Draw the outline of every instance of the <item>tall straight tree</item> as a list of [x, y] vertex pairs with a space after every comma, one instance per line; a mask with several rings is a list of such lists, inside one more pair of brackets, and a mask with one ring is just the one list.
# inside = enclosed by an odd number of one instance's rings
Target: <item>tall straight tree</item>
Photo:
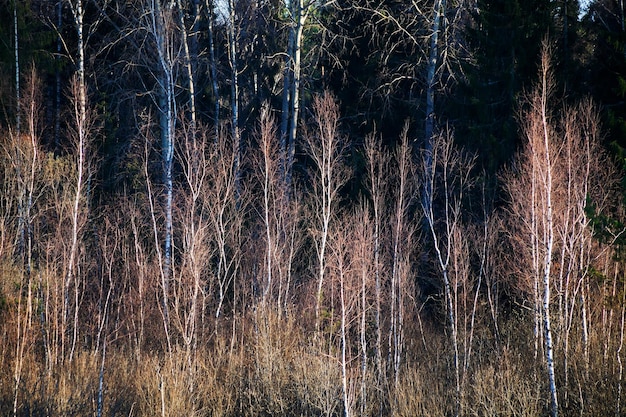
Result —
[[280, 131], [281, 172], [288, 187], [291, 182], [291, 172], [295, 151], [295, 143], [298, 129], [300, 106], [300, 95], [302, 72], [302, 54], [304, 29], [313, 7], [313, 2], [309, 0], [294, 0], [284, 2], [288, 17], [288, 40], [283, 79], [282, 112]]
[[553, 184], [551, 137], [554, 133], [550, 124], [550, 118], [548, 106], [548, 100], [553, 88], [553, 82], [549, 64], [549, 51], [546, 47], [542, 54], [542, 66], [540, 72], [539, 88], [532, 103], [534, 114], [530, 114], [530, 124], [526, 133], [532, 145], [537, 147], [533, 151], [533, 155], [538, 165], [539, 175], [538, 192], [542, 207], [541, 217], [544, 228], [542, 246], [545, 250], [541, 256], [543, 283], [543, 317], [545, 336], [545, 349], [551, 405], [551, 417], [558, 417], [558, 402], [554, 364], [552, 333], [550, 311], [550, 301], [551, 273], [554, 239], [553, 204], [552, 200]]
[[241, 193], [240, 186], [241, 152], [242, 148], [240, 129], [239, 125], [240, 105], [239, 68], [238, 64], [239, 52], [238, 44], [239, 36], [239, 18], [237, 12], [237, 5], [235, 0], [228, 0], [228, 5], [227, 9], [228, 13], [226, 24], [227, 28], [228, 52], [228, 58], [230, 69], [231, 97], [231, 109], [230, 132], [235, 147], [234, 164], [233, 170], [235, 178], [235, 190], [237, 195]]
[[328, 92], [321, 96], [317, 96], [314, 101], [314, 117], [317, 129], [315, 133], [307, 135], [308, 153], [313, 162], [313, 198], [312, 207], [315, 224], [313, 231], [313, 236], [317, 260], [317, 286], [315, 308], [316, 326], [319, 326], [324, 284], [328, 266], [328, 257], [327, 253], [329, 240], [337, 215], [340, 188], [344, 185], [348, 178], [348, 171], [343, 160], [344, 156], [345, 145], [339, 136], [338, 129], [339, 116], [337, 103]]
[[20, 90], [20, 75], [19, 52], [19, 38], [18, 21], [17, 0], [13, 0], [13, 16], [14, 38], [14, 64], [15, 87], [16, 109], [16, 116], [15, 125], [16, 133], [18, 137], [20, 136], [21, 126], [21, 112], [20, 105], [21, 107]]
[[513, 201], [512, 211], [521, 225], [523, 236], [521, 243], [526, 262], [532, 272], [532, 282], [527, 283], [529, 292], [533, 295], [534, 312], [535, 356], [538, 357], [539, 341], [543, 341], [552, 417], [557, 417], [559, 408], [556, 382], [552, 323], [551, 318], [551, 295], [553, 272], [553, 259], [555, 255], [555, 209], [558, 181], [557, 163], [560, 145], [550, 102], [555, 86], [550, 66], [550, 50], [544, 41], [538, 82], [534, 90], [529, 96], [526, 107], [520, 115], [525, 144], [518, 164], [519, 178], [512, 175], [507, 184], [507, 190]]
[[175, 28], [173, 8], [163, 4], [161, 0], [147, 0], [145, 17], [148, 34], [151, 42], [155, 47], [154, 77], [156, 82], [156, 102], [159, 111], [158, 115], [161, 140], [161, 151], [163, 184], [165, 189], [163, 246], [162, 284], [162, 300], [165, 329], [167, 334], [169, 325], [169, 282], [172, 276], [173, 266], [173, 256], [172, 252], [173, 242], [173, 197], [174, 189], [173, 180], [174, 148], [177, 114], [176, 87], [177, 83], [176, 70], [178, 55], [177, 34]]
[[214, 14], [214, 1], [210, 0], [205, 0], [205, 11], [207, 23], [207, 30], [209, 69], [211, 82], [212, 94], [214, 102], [213, 118], [215, 139], [217, 141], [219, 136], [220, 122], [220, 98], [218, 76], [215, 41]]
[[74, 149], [74, 155], [76, 167], [76, 177], [71, 216], [71, 242], [69, 246], [69, 257], [66, 270], [64, 302], [63, 328], [66, 330], [70, 312], [70, 288], [74, 289], [72, 338], [69, 358], [70, 362], [73, 357], [78, 337], [79, 317], [80, 279], [77, 275], [77, 264], [82, 237], [82, 227], [86, 221], [87, 209], [85, 202], [88, 191], [87, 186], [89, 181], [91, 160], [89, 143], [95, 121], [93, 115], [88, 111], [86, 73], [86, 60], [85, 53], [87, 38], [85, 31], [85, 0], [67, 0], [71, 11], [77, 39], [76, 56], [72, 58], [76, 67], [76, 71], [72, 84], [71, 96], [72, 108], [72, 121], [70, 126], [71, 138]]
[[[177, 0], [178, 24], [180, 30], [184, 56], [183, 59], [186, 72], [188, 93], [189, 98], [188, 107], [189, 116], [191, 121], [191, 129], [192, 135], [195, 135], [195, 131], [197, 127], [196, 82], [196, 72], [198, 56], [197, 34], [198, 30], [198, 24], [200, 17], [200, 7], [199, 0], [190, 0], [186, 2], [182, 0]], [[191, 9], [191, 23], [188, 28], [188, 25], [186, 17], [188, 9]]]

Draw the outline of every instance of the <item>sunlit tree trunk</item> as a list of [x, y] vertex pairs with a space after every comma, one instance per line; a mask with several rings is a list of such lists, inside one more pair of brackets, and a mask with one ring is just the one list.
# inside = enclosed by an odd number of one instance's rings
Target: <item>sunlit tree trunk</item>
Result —
[[[558, 184], [554, 178], [560, 174], [557, 164], [559, 160], [559, 145], [555, 144], [556, 132], [549, 101], [553, 93], [554, 83], [550, 67], [550, 50], [544, 47], [537, 87], [527, 99], [525, 110], [520, 119], [525, 142], [524, 152], [518, 169], [524, 174], [516, 179], [513, 175], [507, 182], [507, 188], [514, 201], [513, 213], [520, 218], [513, 219], [517, 222], [522, 219], [523, 228], [520, 233], [527, 233], [527, 240], [522, 243], [523, 250], [528, 251], [530, 264], [533, 276], [532, 291], [535, 302], [534, 308], [535, 320], [535, 351], [538, 355], [540, 338], [542, 336], [543, 352], [547, 375], [548, 391], [551, 403], [551, 415], [556, 417], [558, 413], [558, 401], [555, 375], [554, 348], [551, 311], [552, 302], [551, 297], [553, 270], [553, 257], [558, 256], [555, 248], [556, 218], [555, 199]], [[524, 269], [520, 269], [520, 273], [524, 274]]]
[[[554, 365], [553, 343], [552, 336], [550, 310], [550, 292], [552, 259], [552, 255], [554, 240], [554, 232], [552, 198], [552, 167], [548, 121], [547, 104], [550, 89], [548, 77], [550, 76], [549, 72], [548, 63], [544, 61], [542, 71], [542, 76], [541, 83], [542, 87], [541, 96], [541, 118], [543, 129], [543, 139], [545, 163], [545, 226], [546, 230], [545, 239], [545, 256], [543, 260], [543, 304], [546, 357], [548, 369], [550, 397], [551, 397], [551, 416], [557, 417], [558, 413], [558, 403]], [[542, 59], [549, 60], [547, 56]]]
[[80, 289], [80, 284], [76, 269], [77, 267], [79, 245], [81, 240], [81, 224], [84, 220], [86, 189], [89, 174], [88, 170], [89, 158], [88, 136], [91, 122], [87, 113], [87, 90], [85, 72], [85, 45], [84, 22], [84, 7], [83, 0], [69, 1], [77, 34], [76, 76], [73, 85], [73, 95], [72, 99], [75, 136], [73, 140], [75, 148], [76, 168], [76, 180], [73, 200], [71, 241], [65, 283], [65, 308], [64, 321], [67, 323], [70, 310], [69, 305], [70, 287], [74, 289], [73, 324], [72, 340], [69, 357], [71, 363], [74, 353], [78, 336], [78, 321]]

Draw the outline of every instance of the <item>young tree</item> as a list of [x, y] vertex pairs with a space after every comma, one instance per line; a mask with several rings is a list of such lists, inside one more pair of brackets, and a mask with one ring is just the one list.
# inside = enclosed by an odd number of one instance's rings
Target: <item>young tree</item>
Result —
[[[520, 117], [525, 144], [517, 166], [518, 176], [510, 175], [506, 182], [507, 190], [512, 200], [512, 212], [522, 225], [520, 232], [521, 243], [528, 263], [533, 274], [532, 290], [534, 302], [536, 353], [541, 336], [539, 329], [543, 328], [543, 340], [552, 416], [557, 417], [559, 410], [555, 371], [551, 292], [553, 288], [559, 289], [558, 284], [554, 282], [559, 273], [563, 276], [568, 267], [560, 264], [553, 265], [561, 247], [564, 252], [568, 246], [559, 241], [559, 232], [569, 235], [565, 230], [569, 229], [573, 207], [568, 202], [572, 201], [571, 188], [572, 182], [568, 178], [572, 172], [571, 148], [572, 134], [571, 127], [561, 132], [555, 119], [552, 101], [555, 86], [551, 65], [551, 50], [544, 41], [538, 81], [535, 88], [528, 97]], [[561, 286], [566, 295], [568, 290]], [[567, 260], [561, 257], [560, 262]]]
[[[384, 281], [384, 269], [381, 254], [383, 250], [383, 225], [387, 220], [387, 213], [386, 206], [388, 199], [389, 164], [391, 160], [390, 156], [382, 147], [378, 139], [372, 134], [366, 138], [365, 147], [365, 153], [367, 165], [367, 188], [370, 195], [374, 227], [373, 265], [375, 281], [375, 316], [376, 334], [375, 355], [378, 379], [378, 383], [382, 385], [382, 378], [384, 374], [382, 352], [382, 334], [383, 330], [382, 321], [382, 302]], [[392, 303], [391, 312], [392, 316], [391, 321], [395, 320], [394, 314], [396, 305], [395, 292], [397, 288], [394, 281], [391, 286], [392, 292], [390, 302]], [[405, 167], [402, 160], [399, 167], [401, 173]]]
[[[18, 416], [19, 398], [25, 362], [25, 355], [33, 348], [35, 335], [33, 331], [36, 312], [37, 297], [34, 271], [36, 267], [34, 225], [37, 214], [35, 204], [40, 191], [41, 159], [40, 139], [41, 131], [40, 121], [41, 117], [41, 98], [39, 90], [41, 83], [33, 66], [25, 82], [24, 94], [18, 107], [23, 113], [20, 118], [26, 123], [19, 136], [12, 133], [2, 150], [8, 154], [3, 156], [7, 176], [5, 180], [16, 188], [4, 190], [4, 199], [17, 199], [16, 247], [13, 255], [16, 259], [16, 281], [18, 288], [16, 297], [15, 328], [15, 351], [13, 369], [13, 415]], [[10, 209], [7, 205], [2, 209]], [[14, 176], [14, 181], [8, 180]], [[12, 259], [8, 255], [5, 259]]]
[[290, 288], [292, 284], [292, 269], [294, 262], [294, 256], [299, 245], [297, 222], [298, 199], [294, 197], [287, 199], [287, 189], [280, 172], [279, 141], [275, 120], [271, 115], [269, 106], [265, 104], [261, 111], [258, 131], [255, 135], [260, 148], [258, 154], [254, 159], [257, 181], [260, 185], [259, 189], [262, 194], [259, 198], [261, 221], [264, 232], [265, 249], [263, 264], [259, 269], [264, 272], [261, 287], [262, 301], [264, 305], [270, 302], [275, 302], [278, 308], [286, 311], [290, 298]]
[[407, 123], [401, 137], [401, 142], [397, 147], [393, 156], [394, 165], [398, 167], [396, 176], [392, 176], [391, 191], [393, 195], [394, 207], [390, 218], [391, 234], [391, 287], [390, 312], [391, 320], [389, 334], [389, 362], [393, 370], [395, 387], [398, 387], [402, 358], [404, 353], [405, 333], [404, 325], [407, 300], [412, 295], [409, 272], [413, 247], [413, 228], [410, 223], [409, 208], [413, 193], [416, 187], [414, 172], [415, 168], [412, 162], [408, 133], [409, 127]]
[[475, 159], [456, 149], [451, 132], [437, 136], [431, 155], [423, 155], [423, 181], [432, 192], [424, 193], [429, 198], [421, 203], [425, 221], [428, 225], [436, 263], [442, 280], [447, 319], [450, 330], [450, 341], [453, 352], [455, 391], [455, 416], [460, 415], [462, 402], [462, 370], [459, 349], [459, 312], [467, 287], [469, 288], [466, 264], [467, 260], [467, 243], [464, 236], [462, 220], [462, 204], [465, 192], [473, 185], [470, 175]]
[[232, 315], [235, 314], [237, 291], [236, 278], [240, 274], [242, 260], [244, 232], [244, 219], [243, 215], [246, 211], [248, 202], [242, 188], [237, 188], [237, 174], [235, 170], [239, 149], [237, 139], [230, 137], [223, 128], [216, 142], [209, 149], [209, 154], [207, 158], [210, 168], [207, 172], [206, 183], [210, 185], [206, 188], [204, 197], [208, 204], [207, 213], [211, 230], [210, 242], [214, 245], [213, 249], [216, 254], [212, 267], [212, 272], [217, 288], [217, 299], [214, 306], [214, 316], [216, 320], [221, 317], [229, 295], [232, 295], [233, 307]]
[[317, 257], [317, 285], [315, 314], [317, 325], [319, 327], [320, 311], [323, 300], [323, 290], [327, 265], [327, 247], [332, 228], [336, 218], [340, 190], [348, 178], [348, 172], [343, 160], [345, 145], [338, 132], [338, 123], [339, 119], [338, 106], [334, 99], [328, 92], [323, 95], [316, 96], [313, 103], [314, 121], [316, 125], [316, 131], [309, 133], [305, 136], [307, 143], [307, 152], [313, 163], [312, 181], [313, 195], [312, 207], [314, 219], [314, 225], [311, 231]]
[[181, 263], [173, 290], [174, 304], [177, 308], [173, 312], [175, 324], [184, 343], [190, 372], [199, 338], [201, 319], [204, 308], [202, 293], [207, 286], [205, 275], [210, 265], [210, 260], [213, 255], [209, 241], [210, 229], [208, 212], [211, 202], [206, 201], [208, 172], [210, 168], [207, 149], [211, 144], [206, 130], [200, 127], [192, 120], [186, 124], [178, 139], [178, 160], [181, 165], [184, 181], [180, 188], [177, 209], [178, 216], [176, 224], [181, 236], [181, 246], [180, 251]]

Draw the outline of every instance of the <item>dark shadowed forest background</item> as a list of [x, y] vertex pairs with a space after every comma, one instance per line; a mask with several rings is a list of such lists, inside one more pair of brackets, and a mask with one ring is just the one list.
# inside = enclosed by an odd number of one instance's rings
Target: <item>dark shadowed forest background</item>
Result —
[[626, 298], [626, 19], [622, 0], [401, 0], [0, 0], [0, 415], [21, 416], [626, 416], [625, 350]]

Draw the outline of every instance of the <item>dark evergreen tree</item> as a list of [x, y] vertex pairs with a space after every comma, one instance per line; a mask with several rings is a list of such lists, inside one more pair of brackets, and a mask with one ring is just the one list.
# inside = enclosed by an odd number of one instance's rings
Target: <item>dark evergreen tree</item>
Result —
[[623, 2], [612, 0], [596, 0], [591, 3], [587, 12], [582, 21], [583, 29], [583, 36], [581, 48], [581, 58], [585, 66], [585, 76], [584, 81], [587, 85], [583, 85], [602, 106], [603, 123], [606, 130], [606, 143], [611, 145], [616, 152], [623, 153], [626, 146], [626, 29]]
[[467, 30], [468, 43], [473, 51], [473, 60], [465, 68], [466, 80], [449, 104], [449, 117], [457, 131], [457, 140], [478, 153], [480, 164], [489, 172], [493, 173], [504, 163], [510, 159], [516, 149], [518, 140], [517, 123], [515, 117], [517, 97], [522, 90], [529, 87], [536, 74], [539, 53], [542, 38], [555, 30], [552, 18], [552, 2], [547, 0], [479, 0], [473, 15], [474, 20]]
[[[55, 36], [50, 27], [43, 23], [49, 9], [47, 1], [17, 0], [1, 0], [0, 5], [0, 80], [0, 111], [2, 111], [2, 123], [14, 124], [15, 118], [15, 47], [14, 17], [17, 17], [18, 35], [18, 44], [20, 72], [25, 72], [30, 65], [34, 65], [42, 78], [50, 77], [54, 70], [54, 65], [51, 52]], [[15, 8], [16, 15], [13, 14]]]

